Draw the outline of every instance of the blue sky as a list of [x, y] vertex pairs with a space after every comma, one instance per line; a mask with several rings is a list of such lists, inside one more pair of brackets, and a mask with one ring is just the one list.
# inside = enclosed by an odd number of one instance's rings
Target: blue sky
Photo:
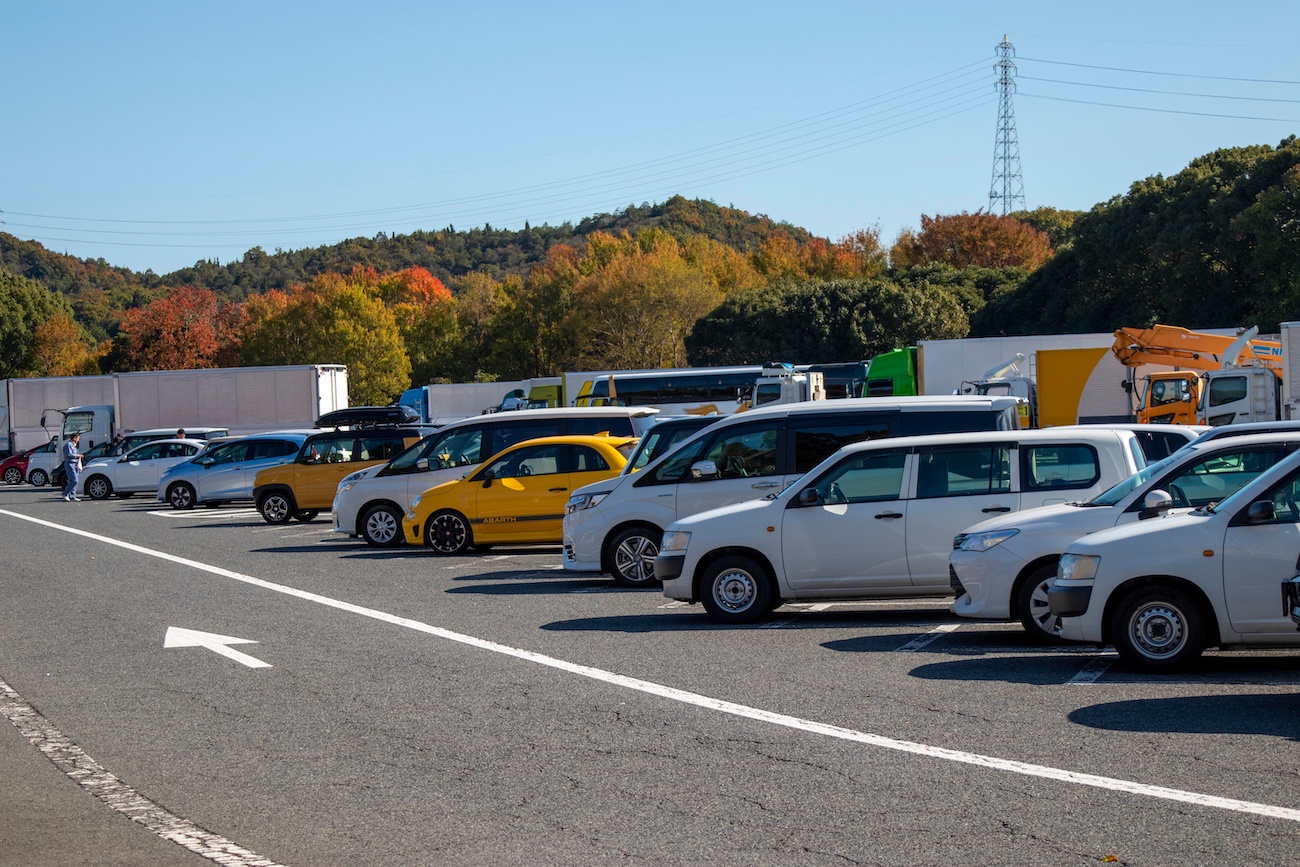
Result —
[[1083, 209], [1122, 193], [1141, 177], [1178, 172], [1197, 156], [1221, 147], [1275, 143], [1300, 129], [1300, 2], [887, 3], [663, 2], [654, 4], [297, 2], [8, 4], [2, 112], [7, 126], [0, 177], [3, 230], [60, 251], [161, 274], [206, 258], [228, 262], [252, 247], [294, 249], [379, 233], [565, 222], [680, 193], [784, 220], [833, 239], [875, 225], [886, 242], [927, 215], [973, 211], [989, 204], [997, 112], [993, 63], [1004, 32], [1016, 47], [1019, 77], [1015, 108], [1027, 205]]

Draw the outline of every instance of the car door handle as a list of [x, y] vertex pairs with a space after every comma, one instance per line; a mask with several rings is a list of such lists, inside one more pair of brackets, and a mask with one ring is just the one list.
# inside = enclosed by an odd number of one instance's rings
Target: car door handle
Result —
[[565, 487], [553, 487], [548, 489], [548, 492], [560, 492], [565, 491], [568, 489]]
[[750, 486], [754, 489], [772, 488], [780, 486], [780, 482], [769, 482], [765, 483], [757, 483]]
[[885, 519], [900, 518], [904, 517], [902, 513], [892, 512], [887, 512], [874, 515], [875, 519]]
[[1010, 507], [1002, 506], [994, 506], [981, 509], [982, 513], [1003, 513], [1012, 511]]

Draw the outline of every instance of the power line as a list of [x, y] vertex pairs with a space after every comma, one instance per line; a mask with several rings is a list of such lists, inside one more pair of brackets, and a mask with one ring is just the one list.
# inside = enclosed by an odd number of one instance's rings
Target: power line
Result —
[[1264, 79], [1218, 76], [1124, 68], [1034, 58], [1020, 57], [1023, 61], [1101, 70], [1139, 74], [1212, 80], [1257, 83], [1300, 85], [1300, 81], [1290, 80]]
[[1227, 114], [1181, 110], [1107, 103], [1051, 96], [1021, 92], [1022, 96], [1036, 99], [1132, 110], [1216, 118], [1300, 124], [1300, 119], [1275, 118], [1269, 117], [1233, 115]]
[[1158, 89], [1127, 87], [1115, 85], [1111, 85], [1019, 75], [1018, 79], [1093, 88], [1134, 92], [1213, 99], [1300, 104], [1300, 100], [1263, 97], [1253, 97], [1218, 94], [1194, 93]]

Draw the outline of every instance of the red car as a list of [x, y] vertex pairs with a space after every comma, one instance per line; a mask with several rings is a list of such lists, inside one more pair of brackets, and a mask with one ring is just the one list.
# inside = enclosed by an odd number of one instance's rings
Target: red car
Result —
[[5, 484], [14, 485], [21, 484], [25, 480], [30, 455], [40, 446], [12, 455], [0, 462], [0, 478]]

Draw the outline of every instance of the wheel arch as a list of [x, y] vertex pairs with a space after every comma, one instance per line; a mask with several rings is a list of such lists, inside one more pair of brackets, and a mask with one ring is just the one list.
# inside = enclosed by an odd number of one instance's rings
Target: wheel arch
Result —
[[1187, 595], [1197, 606], [1205, 620], [1206, 646], [1220, 646], [1222, 641], [1217, 615], [1213, 605], [1202, 589], [1193, 582], [1177, 576], [1157, 574], [1135, 577], [1116, 587], [1106, 600], [1102, 621], [1103, 641], [1107, 644], [1113, 644], [1111, 622], [1116, 611], [1124, 599], [1134, 591], [1150, 587], [1170, 587]]
[[286, 496], [291, 506], [291, 511], [298, 511], [298, 505], [292, 487], [286, 484], [272, 484], [257, 489], [254, 496], [255, 502], [260, 510], [263, 501], [268, 497], [274, 494], [281, 494]]
[[614, 539], [625, 530], [642, 527], [653, 531], [661, 540], [664, 529], [659, 527], [650, 520], [642, 518], [624, 520], [611, 528], [602, 540], [600, 553], [601, 571], [607, 574], [611, 574], [613, 570], [613, 564], [611, 560], [611, 544]]
[[1010, 603], [1009, 612], [1012, 620], [1018, 619], [1021, 613], [1020, 611], [1019, 596], [1022, 588], [1029, 577], [1043, 567], [1049, 565], [1055, 566], [1059, 561], [1061, 553], [1040, 556], [1026, 564], [1017, 575], [1010, 590]]
[[691, 585], [693, 598], [698, 601], [703, 595], [703, 576], [708, 567], [721, 558], [734, 555], [748, 557], [758, 562], [767, 572], [774, 606], [782, 603], [783, 596], [777, 574], [769, 558], [762, 552], [752, 547], [733, 545], [713, 549], [699, 559], [692, 575]]

